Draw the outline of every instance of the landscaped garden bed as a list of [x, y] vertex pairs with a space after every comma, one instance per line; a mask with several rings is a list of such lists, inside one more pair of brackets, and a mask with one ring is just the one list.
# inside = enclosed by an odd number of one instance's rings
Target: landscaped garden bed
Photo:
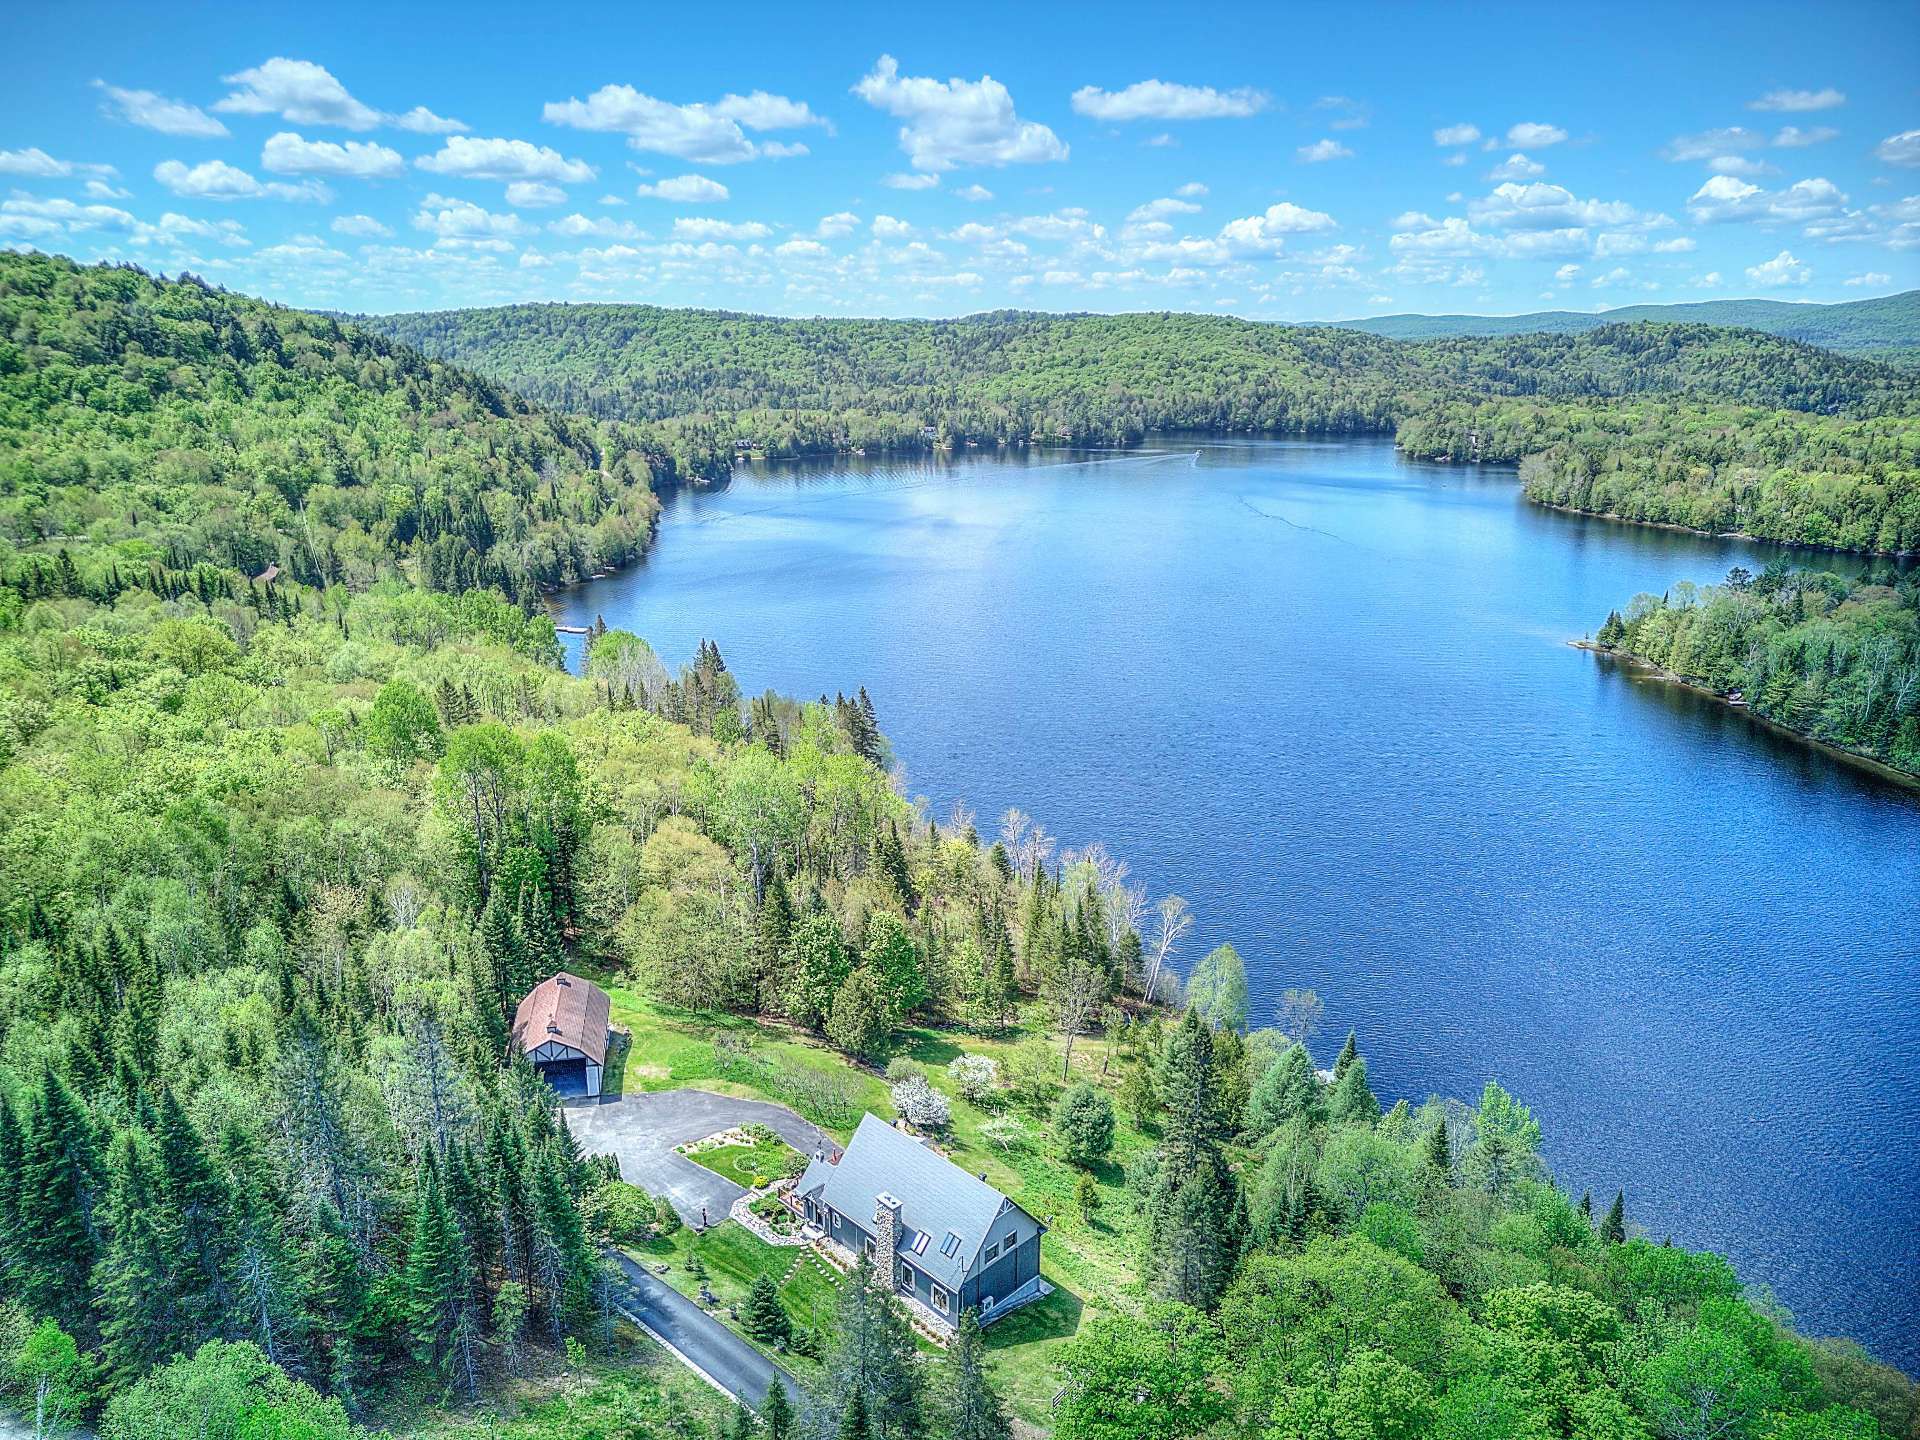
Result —
[[761, 1189], [779, 1179], [804, 1170], [804, 1159], [768, 1126], [750, 1123], [677, 1147], [689, 1160], [749, 1189]]

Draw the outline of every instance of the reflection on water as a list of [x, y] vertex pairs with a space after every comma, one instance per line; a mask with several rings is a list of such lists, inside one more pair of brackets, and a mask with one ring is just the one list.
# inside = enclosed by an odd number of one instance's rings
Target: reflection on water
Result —
[[676, 664], [711, 636], [745, 686], [810, 696], [867, 686], [915, 793], [941, 814], [963, 799], [986, 820], [1017, 804], [1072, 846], [1100, 838], [1157, 894], [1184, 894], [1200, 921], [1186, 960], [1229, 938], [1247, 955], [1259, 1001], [1304, 984], [1327, 1001], [1326, 1049], [1356, 1026], [1381, 1094], [1474, 1096], [1495, 1077], [1536, 1108], [1556, 1172], [1574, 1191], [1627, 1189], [1629, 1213], [1654, 1235], [1726, 1251], [1747, 1278], [1768, 1283], [1814, 1332], [1853, 1332], [1886, 1357], [1920, 1370], [1920, 1166], [1920, 1029], [1913, 902], [1920, 893], [1920, 795], [1783, 738], [1720, 704], [1567, 645], [1636, 593], [1764, 566], [1777, 549], [1582, 519], [1525, 504], [1509, 471], [1402, 463], [1387, 443], [1180, 438], [1141, 451], [825, 460], [744, 467], [727, 487], [674, 493], [647, 563], [564, 598], [565, 619], [635, 629]]

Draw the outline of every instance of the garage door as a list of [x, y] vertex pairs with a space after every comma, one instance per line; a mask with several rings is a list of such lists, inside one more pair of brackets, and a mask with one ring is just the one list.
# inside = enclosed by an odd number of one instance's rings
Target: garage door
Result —
[[587, 1093], [586, 1072], [586, 1061], [582, 1058], [540, 1064], [536, 1067], [545, 1080], [561, 1095], [570, 1097], [583, 1096]]

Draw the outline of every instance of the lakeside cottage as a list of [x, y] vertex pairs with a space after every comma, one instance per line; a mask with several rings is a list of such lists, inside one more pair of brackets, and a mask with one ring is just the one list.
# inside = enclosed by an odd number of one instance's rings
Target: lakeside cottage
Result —
[[523, 1053], [549, 1084], [563, 1095], [599, 1097], [610, 1035], [610, 1000], [606, 992], [592, 982], [566, 972], [560, 972], [536, 985], [518, 1005], [511, 1032], [512, 1047]]
[[878, 1269], [890, 1265], [896, 1291], [922, 1319], [951, 1332], [966, 1309], [975, 1309], [983, 1327], [1052, 1290], [1040, 1277], [1040, 1242], [1046, 1226], [987, 1182], [964, 1171], [920, 1141], [868, 1113], [843, 1152], [831, 1156], [817, 1152], [789, 1199], [822, 1238], [850, 1258], [865, 1253]]

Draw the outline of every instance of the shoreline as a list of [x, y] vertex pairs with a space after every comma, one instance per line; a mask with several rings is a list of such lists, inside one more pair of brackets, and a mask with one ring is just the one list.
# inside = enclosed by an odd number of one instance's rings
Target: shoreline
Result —
[[1901, 561], [1920, 559], [1920, 551], [1867, 549], [1809, 541], [1780, 539], [1739, 531], [1713, 531], [1676, 523], [1635, 519], [1615, 512], [1603, 512], [1540, 499], [1528, 494], [1523, 484], [1521, 494], [1529, 503], [1550, 511], [1626, 525], [1717, 540], [1730, 540], [1832, 554]]
[[1605, 647], [1592, 640], [1578, 639], [1565, 642], [1572, 648], [1607, 657], [1650, 678], [1685, 689], [1715, 702], [1726, 710], [1739, 713], [1752, 722], [1782, 737], [1789, 738], [1834, 760], [1862, 770], [1889, 784], [1920, 794], [1920, 775], [1900, 769], [1868, 755], [1820, 739], [1754, 711], [1750, 706], [1733, 704], [1718, 692], [1630, 652]]

